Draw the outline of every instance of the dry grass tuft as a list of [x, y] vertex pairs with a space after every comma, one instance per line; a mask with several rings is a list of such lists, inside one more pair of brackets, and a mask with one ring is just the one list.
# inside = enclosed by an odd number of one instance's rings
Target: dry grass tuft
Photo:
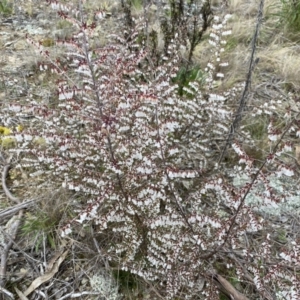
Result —
[[297, 90], [300, 89], [300, 68], [299, 70], [300, 62], [300, 47], [293, 45], [281, 45], [275, 44], [271, 46], [262, 50], [259, 55], [261, 58], [262, 64], [262, 68], [270, 72], [274, 72], [278, 76], [282, 78], [284, 82], [289, 84], [293, 86], [293, 88]]
[[258, 4], [256, 0], [250, 0], [246, 1], [242, 0], [230, 0], [229, 3], [229, 12], [233, 14], [235, 14], [243, 18], [255, 17], [257, 12]]

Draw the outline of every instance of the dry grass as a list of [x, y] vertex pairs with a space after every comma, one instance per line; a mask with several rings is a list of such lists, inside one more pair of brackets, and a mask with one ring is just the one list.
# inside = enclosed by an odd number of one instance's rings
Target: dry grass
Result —
[[229, 7], [228, 9], [230, 14], [235, 14], [243, 18], [255, 17], [256, 15], [258, 4], [256, 0], [250, 0], [246, 1], [242, 0], [230, 0], [229, 3]]
[[260, 56], [264, 64], [265, 70], [274, 73], [278, 76], [285, 82], [293, 86], [295, 90], [300, 90], [300, 68], [299, 70], [300, 62], [300, 47], [293, 45], [288, 45], [283, 46], [283, 45], [274, 44], [269, 47], [264, 49], [260, 52]]
[[[266, 0], [264, 7], [264, 21], [261, 27], [257, 46], [256, 57], [260, 57], [258, 68], [259, 75], [253, 77], [253, 86], [260, 84], [264, 73], [272, 73], [278, 77], [280, 81], [286, 83], [291, 86], [296, 90], [300, 90], [300, 71], [299, 67], [300, 63], [300, 46], [293, 42], [293, 37], [287, 30], [286, 26], [278, 26], [279, 22], [281, 6], [280, 0]], [[232, 35], [228, 38], [226, 50], [222, 59], [229, 62], [229, 69], [225, 70], [226, 76], [223, 87], [232, 87], [235, 83], [244, 81], [251, 53], [251, 44], [255, 29], [257, 18], [257, 14], [260, 1], [248, 0], [230, 0], [229, 5], [228, 12], [233, 15], [228, 25], [232, 30]], [[209, 44], [205, 41], [196, 47], [194, 60], [204, 68], [210, 59], [211, 48]]]

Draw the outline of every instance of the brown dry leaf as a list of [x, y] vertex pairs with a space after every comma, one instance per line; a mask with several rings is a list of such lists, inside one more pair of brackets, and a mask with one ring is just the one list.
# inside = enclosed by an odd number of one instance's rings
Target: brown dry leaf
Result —
[[61, 264], [65, 259], [68, 253], [68, 250], [64, 252], [53, 265], [53, 266], [50, 271], [47, 272], [43, 275], [37, 278], [33, 281], [29, 287], [24, 293], [25, 296], [27, 296], [31, 293], [42, 284], [47, 281], [51, 279], [58, 271], [59, 267]]

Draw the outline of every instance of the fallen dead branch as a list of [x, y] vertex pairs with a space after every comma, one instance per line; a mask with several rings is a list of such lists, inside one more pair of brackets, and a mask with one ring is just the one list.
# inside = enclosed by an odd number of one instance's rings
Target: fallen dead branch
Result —
[[8, 208], [1, 210], [0, 211], [0, 224], [5, 222], [4, 221], [8, 218], [13, 216], [17, 214], [20, 210], [25, 209], [30, 207], [36, 203], [36, 199], [32, 199], [34, 200], [31, 200], [17, 204]]

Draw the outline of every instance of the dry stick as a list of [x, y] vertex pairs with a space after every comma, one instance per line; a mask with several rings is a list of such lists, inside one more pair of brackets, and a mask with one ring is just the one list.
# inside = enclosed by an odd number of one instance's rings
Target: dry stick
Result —
[[232, 284], [223, 277], [215, 272], [213, 271], [209, 271], [206, 275], [205, 277], [207, 278], [208, 277], [212, 279], [214, 284], [220, 292], [221, 292], [227, 296], [234, 300], [248, 300], [250, 299], [236, 289]]
[[0, 286], [0, 293], [6, 294], [9, 298], [14, 299], [15, 299], [13, 294], [4, 288]]
[[[5, 281], [7, 265], [7, 259], [9, 251], [13, 245], [13, 241], [16, 237], [18, 229], [20, 225], [21, 219], [23, 215], [24, 209], [20, 209], [18, 214], [18, 218], [15, 220], [11, 226], [11, 234], [12, 239], [5, 244], [3, 248], [3, 250], [1, 254], [0, 269], [0, 287], [4, 287], [5, 285]], [[2, 173], [2, 187], [7, 197], [12, 201], [18, 204], [21, 204], [21, 200], [14, 196], [13, 196], [7, 187], [6, 182], [6, 178], [10, 167], [10, 163], [5, 160], [2, 155], [2, 159], [3, 159], [5, 164]]]
[[152, 283], [145, 278], [143, 280], [149, 285], [151, 290], [157, 295], [159, 299], [165, 299], [159, 292]]
[[232, 299], [237, 300], [250, 300], [246, 296], [242, 294], [234, 288], [234, 286], [223, 277], [220, 275], [219, 275], [212, 271], [209, 275], [211, 276], [214, 282], [218, 287], [218, 289], [227, 295]]
[[93, 292], [86, 291], [82, 292], [76, 292], [78, 293], [72, 292], [67, 294], [61, 297], [60, 296], [60, 300], [66, 299], [77, 298], [87, 295], [101, 296], [100, 294], [102, 293], [98, 292]]
[[29, 207], [36, 203], [36, 199], [34, 199], [24, 202], [21, 203], [0, 211], [0, 224], [4, 222], [5, 219], [14, 215], [20, 211], [21, 210]]
[[259, 9], [257, 17], [257, 21], [256, 28], [252, 42], [252, 49], [249, 67], [248, 73], [247, 75], [245, 87], [237, 110], [235, 118], [233, 122], [230, 127], [230, 131], [227, 138], [218, 162], [219, 165], [222, 161], [225, 155], [228, 148], [231, 144], [234, 137], [234, 135], [237, 129], [242, 118], [242, 114], [245, 108], [248, 95], [249, 95], [249, 90], [251, 85], [251, 81], [252, 75], [254, 68], [258, 61], [258, 59], [254, 60], [254, 58], [256, 50], [256, 44], [258, 37], [259, 29], [263, 19], [263, 14], [264, 0], [261, 0]]

